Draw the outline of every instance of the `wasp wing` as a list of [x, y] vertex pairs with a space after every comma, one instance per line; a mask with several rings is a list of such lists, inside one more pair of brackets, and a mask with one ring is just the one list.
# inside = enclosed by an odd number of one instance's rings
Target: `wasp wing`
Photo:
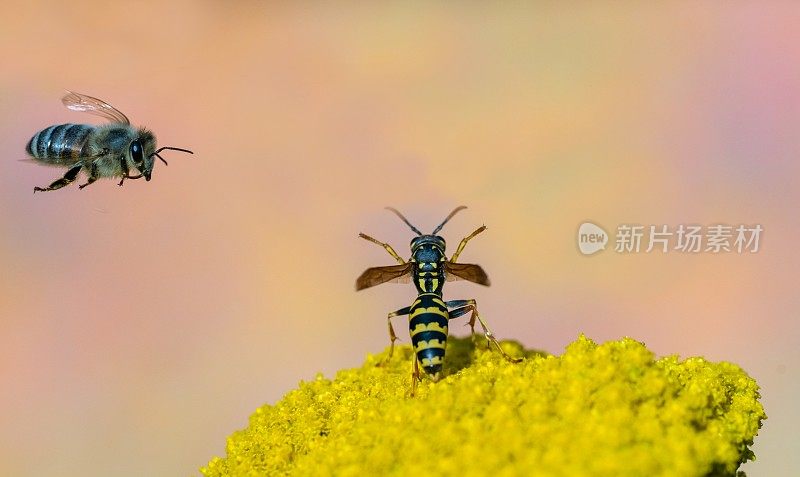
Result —
[[66, 108], [74, 111], [85, 112], [103, 117], [114, 123], [118, 123], [126, 125], [130, 125], [129, 119], [121, 112], [112, 106], [101, 100], [93, 97], [69, 91], [67, 95], [62, 98], [62, 102]]
[[406, 284], [410, 284], [411, 282], [411, 277], [412, 279], [411, 273], [407, 273], [391, 280], [389, 282], [393, 283]]
[[481, 266], [474, 264], [452, 263], [454, 262], [446, 262], [444, 267], [446, 273], [447, 281], [457, 280], [461, 279], [486, 286], [490, 286], [490, 281], [486, 273]]
[[370, 268], [364, 271], [356, 281], [356, 291], [360, 290], [391, 281], [395, 281], [402, 282], [406, 275], [410, 274], [413, 264], [410, 262], [403, 264]]

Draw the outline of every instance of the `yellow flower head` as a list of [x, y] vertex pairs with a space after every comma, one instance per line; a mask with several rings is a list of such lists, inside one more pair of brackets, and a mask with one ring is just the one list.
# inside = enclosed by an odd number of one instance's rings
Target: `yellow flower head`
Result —
[[436, 383], [424, 380], [414, 397], [409, 396], [412, 350], [400, 346], [386, 366], [376, 367], [380, 357], [369, 357], [361, 368], [340, 371], [332, 381], [321, 376], [289, 393], [275, 405], [264, 405], [251, 416], [249, 427], [228, 437], [226, 458], [215, 458], [200, 471], [207, 476], [266, 476], [281, 475], [366, 477], [387, 475], [452, 476], [684, 476], [733, 475], [741, 462], [754, 457], [748, 448], [766, 416], [760, 403], [757, 384], [735, 364], [669, 357], [657, 360], [643, 344], [628, 338], [599, 345], [581, 335], [560, 357], [524, 350], [517, 343], [503, 342], [503, 347], [510, 355], [527, 357], [519, 364], [508, 363], [496, 352], [486, 351], [485, 342], [476, 350], [470, 339], [450, 338], [443, 379]]

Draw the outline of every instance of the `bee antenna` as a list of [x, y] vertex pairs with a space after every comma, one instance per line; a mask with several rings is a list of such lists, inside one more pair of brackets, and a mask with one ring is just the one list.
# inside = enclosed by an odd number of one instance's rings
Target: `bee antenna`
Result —
[[159, 158], [166, 165], [168, 165], [167, 161], [158, 153], [164, 150], [174, 150], [191, 154], [195, 154], [190, 150], [181, 148], [165, 146], [158, 149], [150, 155], [150, 157], [155, 156]]
[[174, 147], [165, 146], [156, 150], [153, 154], [154, 155], [155, 155], [164, 150], [174, 150], [184, 152], [191, 154], [194, 154], [193, 151], [186, 149]]
[[424, 235], [420, 231], [409, 222], [399, 211], [394, 208], [390, 207], [386, 207], [387, 210], [389, 210], [393, 212], [404, 222], [418, 235]]
[[462, 205], [454, 209], [444, 220], [439, 226], [435, 228], [431, 234], [432, 235], [436, 235], [443, 227], [455, 214], [461, 210], [465, 209], [468, 207]]

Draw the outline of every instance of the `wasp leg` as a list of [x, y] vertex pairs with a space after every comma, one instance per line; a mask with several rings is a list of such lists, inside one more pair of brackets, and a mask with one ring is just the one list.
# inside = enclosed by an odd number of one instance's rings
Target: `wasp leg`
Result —
[[458, 257], [463, 250], [469, 240], [470, 240], [480, 233], [486, 230], [486, 226], [483, 225], [477, 229], [472, 233], [461, 241], [456, 251], [449, 261], [455, 263]]
[[395, 251], [389, 244], [379, 241], [363, 233], [359, 233], [359, 237], [379, 245], [385, 249], [391, 256], [397, 260], [399, 264], [404, 264], [405, 262]]
[[422, 380], [419, 371], [418, 360], [415, 352], [413, 356], [412, 369], [412, 381], [411, 396], [413, 397], [416, 393], [418, 382]]
[[[449, 319], [453, 319], [461, 316], [473, 310], [474, 300], [452, 300], [445, 302], [446, 308], [455, 308], [448, 311]], [[473, 340], [475, 344], [475, 334], [474, 330], [475, 320], [471, 319], [468, 324], [471, 328], [471, 336]]]
[[51, 183], [48, 187], [44, 188], [38, 187], [34, 187], [34, 193], [38, 191], [50, 191], [59, 189], [68, 185], [75, 181], [82, 167], [83, 167], [81, 163], [71, 168], [65, 173], [63, 177]]
[[474, 336], [474, 328], [476, 319], [479, 322], [489, 345], [490, 348], [493, 343], [497, 349], [508, 361], [516, 363], [522, 361], [522, 358], [514, 358], [510, 356], [504, 351], [484, 320], [480, 316], [477, 309], [477, 304], [473, 298], [468, 300], [452, 300], [445, 303], [449, 308], [456, 307], [455, 309], [449, 312], [449, 318], [451, 319], [459, 317], [471, 311], [472, 313], [468, 323]]
[[96, 181], [98, 177], [98, 173], [97, 164], [94, 162], [92, 162], [89, 170], [88, 179], [85, 184], [79, 185], [79, 189], [83, 190], [82, 189]]
[[389, 313], [387, 317], [387, 321], [390, 340], [391, 342], [390, 347], [390, 351], [387, 357], [377, 364], [377, 366], [382, 366], [386, 364], [391, 358], [393, 354], [395, 341], [399, 339], [398, 338], [392, 326], [391, 319], [396, 316], [407, 315], [410, 313], [410, 307], [406, 307], [393, 312]]

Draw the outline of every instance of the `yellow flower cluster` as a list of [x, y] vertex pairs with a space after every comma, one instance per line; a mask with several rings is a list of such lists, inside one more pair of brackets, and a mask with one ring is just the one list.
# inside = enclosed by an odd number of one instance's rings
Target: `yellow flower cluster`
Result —
[[375, 367], [382, 356], [371, 356], [361, 368], [340, 371], [332, 381], [319, 375], [313, 382], [305, 382], [274, 405], [264, 405], [251, 416], [249, 427], [227, 438], [227, 458], [214, 458], [200, 471], [208, 477], [293, 475], [310, 476], [507, 476], [734, 476], [740, 463], [754, 457], [749, 448], [765, 416], [755, 381], [733, 363], [711, 363], [701, 358], [656, 358], [643, 344], [628, 338], [599, 345], [581, 335], [560, 357], [524, 350], [515, 342], [503, 342], [503, 349], [513, 356], [526, 356], [520, 364], [507, 363], [497, 352], [486, 351], [484, 340], [476, 350], [470, 339], [449, 338], [444, 379], [437, 383], [423, 380], [414, 396], [409, 397], [412, 349], [400, 346], [385, 366]]

